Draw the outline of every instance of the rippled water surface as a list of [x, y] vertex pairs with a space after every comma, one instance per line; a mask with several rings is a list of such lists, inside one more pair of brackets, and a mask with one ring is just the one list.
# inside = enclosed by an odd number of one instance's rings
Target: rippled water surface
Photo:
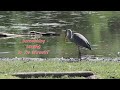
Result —
[[[75, 32], [78, 32], [82, 34], [87, 38], [91, 45], [92, 51], [89, 50], [84, 48], [81, 48], [82, 57], [84, 58], [84, 56], [87, 57], [94, 58], [92, 57], [104, 58], [102, 57], [119, 58], [120, 56], [120, 12], [118, 11], [96, 11], [98, 12], [92, 11], [28, 11], [0, 11], [0, 32], [4, 33], [17, 34], [21, 35], [23, 34], [27, 34], [29, 31], [46, 32], [50, 31], [55, 32], [60, 34], [60, 36], [42, 36], [36, 37], [32, 36], [12, 37], [5, 38], [1, 37], [0, 38], [0, 58], [7, 57], [11, 58], [20, 57], [43, 58], [77, 58], [78, 56], [78, 52], [77, 47], [74, 43], [68, 42], [70, 41], [65, 42], [65, 30], [67, 29], [71, 29]], [[45, 43], [22, 43], [22, 40], [32, 40], [30, 39], [41, 40], [45, 40]], [[34, 49], [36, 48], [30, 49], [32, 48], [27, 48], [25, 47], [29, 45], [40, 45], [40, 48]], [[33, 54], [32, 51], [43, 51], [48, 53], [46, 54]]]

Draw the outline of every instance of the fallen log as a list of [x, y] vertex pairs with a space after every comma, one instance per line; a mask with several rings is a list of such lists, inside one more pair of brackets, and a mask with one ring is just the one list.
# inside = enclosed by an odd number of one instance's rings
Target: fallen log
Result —
[[60, 77], [66, 75], [69, 77], [76, 77], [74, 76], [83, 77], [88, 77], [92, 75], [95, 75], [90, 71], [81, 71], [77, 72], [25, 72], [17, 73], [13, 73], [12, 76], [16, 76], [22, 78], [29, 78], [33, 77], [37, 78], [41, 76], [42, 77], [49, 76], [56, 77]]

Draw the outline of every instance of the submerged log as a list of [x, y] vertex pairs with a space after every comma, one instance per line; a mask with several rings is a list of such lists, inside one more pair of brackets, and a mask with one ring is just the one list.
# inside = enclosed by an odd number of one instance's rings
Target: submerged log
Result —
[[41, 76], [42, 77], [49, 76], [56, 77], [60, 77], [66, 75], [69, 77], [76, 77], [74, 76], [83, 77], [88, 77], [94, 75], [91, 71], [80, 71], [78, 72], [26, 72], [16, 73], [12, 74], [12, 76], [16, 76], [22, 78], [29, 78], [33, 77], [37, 78]]
[[0, 33], [0, 37], [7, 37], [7, 35], [6, 34]]
[[16, 34], [14, 34], [4, 33], [0, 32], [0, 37], [9, 37], [16, 36]]
[[61, 35], [56, 33], [56, 34], [44, 33], [46, 34], [42, 34], [42, 36], [59, 36]]
[[50, 31], [48, 32], [41, 32], [31, 31], [30, 30], [29, 35], [36, 35], [49, 36], [60, 36], [60, 34], [55, 32]]
[[[46, 32], [46, 36], [60, 36], [60, 34], [55, 32]], [[45, 35], [45, 34], [44, 33], [44, 35]]]
[[31, 31], [28, 33], [19, 35], [17, 34], [13, 34], [0, 32], [0, 37], [18, 37], [29, 36], [33, 35], [31, 36], [60, 36], [60, 34], [55, 32], [45, 32], [47, 33], [41, 32]]

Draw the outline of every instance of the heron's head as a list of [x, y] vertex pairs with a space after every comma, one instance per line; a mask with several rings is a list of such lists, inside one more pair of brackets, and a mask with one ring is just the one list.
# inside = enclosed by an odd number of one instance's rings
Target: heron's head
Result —
[[65, 33], [65, 40], [67, 40], [67, 37], [70, 41], [72, 38], [73, 34], [71, 29], [67, 29]]
[[67, 29], [66, 32], [67, 32], [66, 35], [68, 38], [68, 39], [72, 39], [73, 34], [71, 29]]

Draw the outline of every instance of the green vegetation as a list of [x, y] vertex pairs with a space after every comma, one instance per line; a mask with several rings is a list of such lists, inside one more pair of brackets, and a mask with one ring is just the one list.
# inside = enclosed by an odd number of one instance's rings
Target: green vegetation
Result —
[[[68, 62], [52, 61], [54, 60], [48, 61], [29, 61], [27, 62], [23, 61], [19, 61], [15, 60], [13, 61], [0, 61], [0, 79], [13, 79], [13, 78], [17, 79], [19, 77], [14, 77], [10, 75], [10, 73], [21, 72], [41, 72], [39, 71], [48, 72], [60, 72], [77, 71], [91, 71], [98, 77], [102, 79], [110, 79], [114, 78], [116, 79], [120, 79], [120, 64], [119, 62], [105, 61], [89, 61], [73, 62]], [[82, 79], [85, 77], [72, 77], [64, 76], [59, 79]], [[52, 77], [39, 77], [39, 79], [41, 78], [43, 79], [47, 78], [51, 79], [55, 79]]]

